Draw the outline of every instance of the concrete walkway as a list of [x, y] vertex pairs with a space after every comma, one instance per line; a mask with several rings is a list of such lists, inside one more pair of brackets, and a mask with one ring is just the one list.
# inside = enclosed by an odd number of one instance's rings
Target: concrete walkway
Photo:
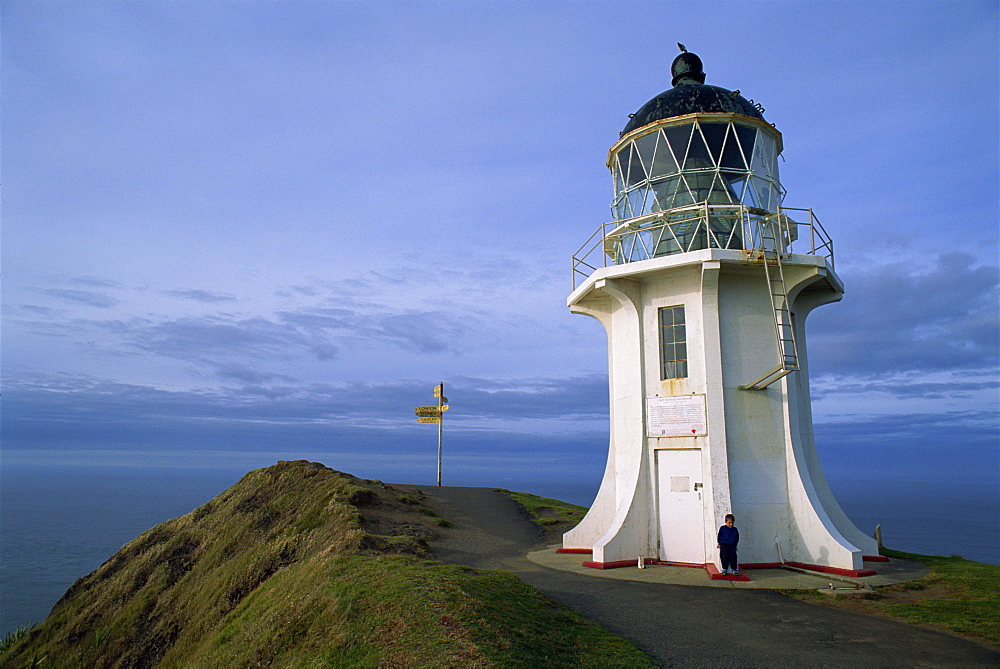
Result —
[[751, 581], [711, 580], [704, 569], [678, 566], [648, 565], [643, 569], [632, 567], [600, 570], [582, 566], [585, 556], [573, 554], [563, 554], [555, 552], [559, 545], [555, 544], [543, 549], [529, 552], [526, 558], [541, 566], [591, 577], [688, 586], [745, 589], [804, 589], [844, 591], [854, 591], [858, 588], [874, 587], [920, 579], [930, 572], [926, 565], [894, 559], [887, 563], [866, 563], [865, 567], [877, 570], [877, 575], [864, 577], [834, 576], [788, 569], [753, 569], [745, 571]]
[[[507, 496], [492, 488], [420, 487], [428, 505], [454, 524], [430, 545], [438, 560], [475, 567], [504, 569], [613, 632], [633, 641], [662, 667], [999, 667], [1000, 651], [956, 637], [899, 622], [817, 606], [782, 595], [772, 588], [827, 587], [831, 580], [777, 569], [751, 573], [752, 582], [710, 581], [703, 570], [680, 567], [630, 568], [598, 570], [581, 567], [582, 556], [557, 554], [547, 544], [544, 531], [530, 521], [523, 509]], [[905, 580], [922, 572], [901, 564], [898, 573], [881, 577]]]

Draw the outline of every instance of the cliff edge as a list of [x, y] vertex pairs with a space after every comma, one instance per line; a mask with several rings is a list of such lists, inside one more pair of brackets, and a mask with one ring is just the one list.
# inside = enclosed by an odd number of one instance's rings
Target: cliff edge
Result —
[[249, 473], [237, 484], [187, 515], [166, 522], [147, 531], [69, 589], [44, 622], [0, 654], [1, 666], [110, 667], [204, 666], [508, 666], [551, 662], [588, 665], [614, 658], [625, 666], [642, 666], [650, 660], [632, 645], [551, 600], [508, 573], [428, 561], [427, 543], [448, 522], [425, 505], [420, 490], [400, 488], [338, 472], [317, 463], [284, 461]]

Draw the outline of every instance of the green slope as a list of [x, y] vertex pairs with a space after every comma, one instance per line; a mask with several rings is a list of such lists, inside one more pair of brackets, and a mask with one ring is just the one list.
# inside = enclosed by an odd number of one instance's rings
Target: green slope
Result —
[[106, 667], [209, 667], [263, 665], [283, 667], [468, 666], [653, 666], [647, 657], [632, 644], [586, 620], [507, 573], [443, 564], [427, 560], [426, 542], [446, 522], [421, 505], [418, 491], [395, 489], [380, 482], [360, 480], [317, 464], [289, 461], [248, 473], [241, 481], [192, 513], [159, 525], [135, 539], [93, 573], [73, 585], [41, 626], [14, 640], [0, 657], [1, 666]]

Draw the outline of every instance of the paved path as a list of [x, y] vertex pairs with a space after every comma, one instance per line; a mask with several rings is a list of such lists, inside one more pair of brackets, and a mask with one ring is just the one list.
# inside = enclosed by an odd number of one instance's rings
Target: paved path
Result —
[[527, 559], [528, 552], [544, 548], [545, 533], [530, 521], [524, 511], [508, 497], [491, 488], [421, 487], [430, 506], [456, 525], [431, 544], [434, 554], [443, 561], [483, 568], [502, 568], [612, 631], [635, 642], [663, 667], [918, 667], [923, 666], [1000, 667], [1000, 652], [959, 638], [899, 622], [824, 608], [786, 597], [773, 590], [703, 587], [602, 577], [547, 567]]

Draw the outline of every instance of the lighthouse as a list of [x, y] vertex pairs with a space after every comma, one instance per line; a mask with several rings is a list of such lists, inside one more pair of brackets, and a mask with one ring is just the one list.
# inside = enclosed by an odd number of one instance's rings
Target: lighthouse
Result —
[[634, 112], [607, 156], [614, 184], [612, 221], [601, 226], [573, 257], [573, 290], [568, 299], [570, 311], [598, 319], [608, 334], [610, 441], [606, 468], [597, 497], [585, 518], [563, 537], [563, 552], [591, 553], [587, 566], [606, 568], [644, 561], [705, 566], [714, 575], [719, 568], [716, 534], [727, 513], [734, 513], [740, 530], [739, 561], [743, 568], [789, 564], [849, 575], [865, 575], [864, 558], [877, 555], [877, 543], [854, 526], [837, 503], [822, 472], [814, 443], [804, 327], [811, 310], [841, 300], [844, 288], [834, 269], [833, 243], [811, 209], [786, 208], [777, 166], [784, 138], [764, 117], [764, 109], [737, 91], [706, 84], [701, 59], [683, 49], [672, 64], [672, 87]]

